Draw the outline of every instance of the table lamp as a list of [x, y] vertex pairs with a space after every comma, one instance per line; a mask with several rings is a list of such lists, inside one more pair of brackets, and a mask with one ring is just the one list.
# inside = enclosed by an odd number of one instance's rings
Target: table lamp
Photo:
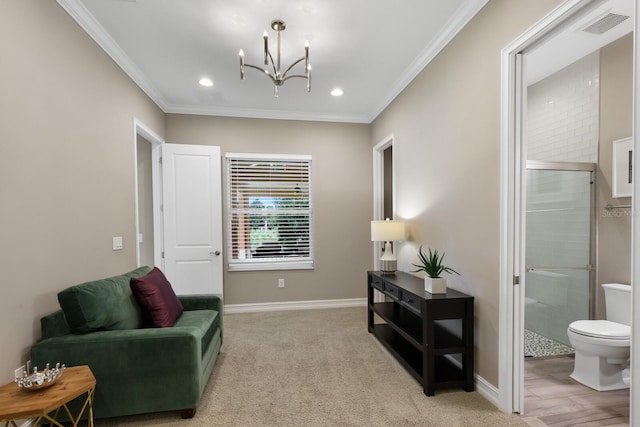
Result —
[[371, 221], [371, 240], [385, 242], [384, 252], [380, 260], [380, 271], [385, 274], [394, 274], [397, 268], [397, 259], [393, 251], [391, 242], [405, 240], [406, 236], [405, 221], [389, 220], [388, 218], [385, 220], [377, 220]]

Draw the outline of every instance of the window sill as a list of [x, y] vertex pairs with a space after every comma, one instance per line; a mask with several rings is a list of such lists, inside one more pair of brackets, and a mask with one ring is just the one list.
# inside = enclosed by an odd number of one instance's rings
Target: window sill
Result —
[[246, 262], [229, 264], [227, 271], [231, 272], [240, 271], [262, 271], [285, 270], [309, 270], [314, 269], [314, 263], [311, 259], [306, 261], [286, 262]]

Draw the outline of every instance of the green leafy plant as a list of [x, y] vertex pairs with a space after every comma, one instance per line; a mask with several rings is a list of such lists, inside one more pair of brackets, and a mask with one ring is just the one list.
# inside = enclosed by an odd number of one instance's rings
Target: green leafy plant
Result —
[[418, 269], [413, 271], [415, 272], [424, 271], [430, 278], [440, 278], [440, 275], [445, 272], [450, 274], [454, 273], [459, 275], [461, 274], [449, 267], [444, 266], [442, 262], [445, 254], [440, 255], [436, 249], [432, 251], [429, 247], [428, 255], [425, 255], [422, 250], [422, 246], [420, 246], [418, 256], [420, 263], [418, 264], [412, 264]]

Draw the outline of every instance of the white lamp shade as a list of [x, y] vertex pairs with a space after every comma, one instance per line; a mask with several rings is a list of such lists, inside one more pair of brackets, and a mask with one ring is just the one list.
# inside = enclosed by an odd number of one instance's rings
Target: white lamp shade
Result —
[[381, 220], [371, 221], [371, 241], [382, 241], [386, 242], [393, 241], [403, 241], [406, 237], [406, 227], [404, 221], [390, 220]]

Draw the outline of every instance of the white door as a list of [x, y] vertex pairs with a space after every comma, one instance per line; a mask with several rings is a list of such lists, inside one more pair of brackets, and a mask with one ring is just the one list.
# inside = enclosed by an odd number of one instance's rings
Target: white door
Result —
[[213, 146], [199, 146], [176, 144], [163, 144], [162, 149], [162, 181], [164, 229], [164, 272], [178, 295], [205, 294], [223, 294], [222, 220], [221, 203], [221, 165], [220, 148]]

